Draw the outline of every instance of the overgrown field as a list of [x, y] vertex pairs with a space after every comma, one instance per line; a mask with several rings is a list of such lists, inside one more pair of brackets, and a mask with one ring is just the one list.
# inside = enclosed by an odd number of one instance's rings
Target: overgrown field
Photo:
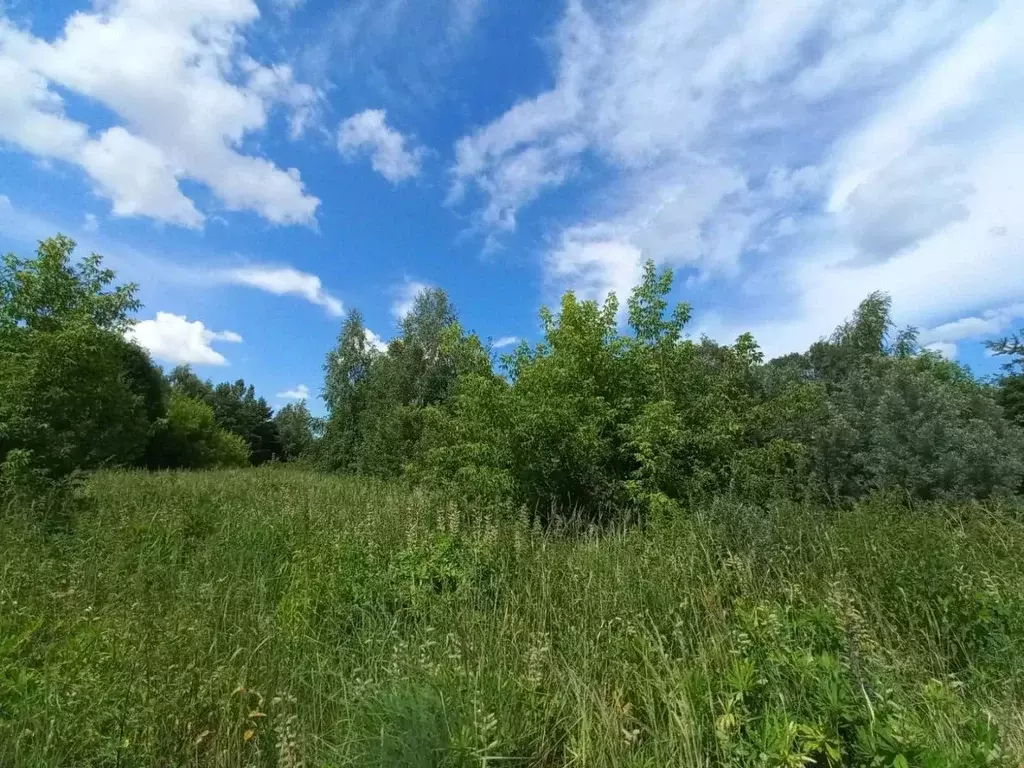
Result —
[[201, 474], [100, 474], [87, 483], [83, 505], [70, 519], [44, 524], [14, 509], [0, 516], [0, 765], [35, 766], [422, 766], [575, 765], [598, 766], [743, 765], [1020, 766], [1024, 744], [1024, 515], [1010, 507], [907, 508], [898, 501], [875, 501], [845, 512], [782, 507], [768, 511], [722, 502], [701, 512], [618, 532], [540, 532], [523, 519], [469, 518], [441, 500], [372, 482], [266, 469]]

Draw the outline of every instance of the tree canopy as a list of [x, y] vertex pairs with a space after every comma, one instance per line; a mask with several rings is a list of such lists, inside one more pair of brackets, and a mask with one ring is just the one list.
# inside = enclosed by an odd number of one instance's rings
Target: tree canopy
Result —
[[73, 241], [61, 235], [42, 242], [33, 258], [3, 257], [0, 273], [0, 478], [5, 485], [56, 482], [79, 471], [111, 466], [194, 469], [299, 460], [322, 470], [406, 479], [446, 489], [461, 498], [526, 508], [541, 519], [572, 514], [597, 522], [681, 510], [723, 493], [758, 504], [781, 498], [814, 500], [842, 506], [876, 492], [898, 492], [912, 499], [978, 499], [1019, 492], [1024, 472], [1024, 350], [1019, 334], [989, 344], [993, 352], [1009, 359], [999, 381], [979, 380], [966, 368], [918, 347], [916, 330], [893, 327], [891, 299], [882, 292], [869, 295], [846, 322], [802, 352], [767, 361], [750, 333], [725, 344], [686, 333], [692, 308], [672, 301], [673, 274], [650, 263], [622, 308], [613, 294], [600, 304], [566, 292], [556, 310], [540, 310], [542, 338], [499, 359], [477, 335], [464, 329], [447, 294], [436, 287], [421, 292], [386, 348], [373, 345], [359, 311], [350, 312], [323, 364], [326, 418], [315, 419], [303, 401], [274, 411], [243, 379], [215, 384], [182, 365], [164, 374], [128, 336], [138, 304], [135, 285], [119, 285], [95, 254], [76, 262]]

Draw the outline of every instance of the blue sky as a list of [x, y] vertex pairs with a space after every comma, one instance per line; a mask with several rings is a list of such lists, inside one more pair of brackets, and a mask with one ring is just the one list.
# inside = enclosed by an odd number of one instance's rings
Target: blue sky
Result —
[[373, 333], [387, 340], [417, 287], [438, 284], [450, 293], [466, 326], [496, 341], [537, 337], [537, 309], [569, 288], [588, 298], [627, 294], [647, 257], [677, 270], [677, 296], [694, 304], [692, 331], [728, 340], [750, 329], [770, 356], [803, 348], [838, 324], [873, 289], [891, 292], [898, 321], [920, 327], [923, 341], [985, 373], [996, 369], [979, 342], [1024, 325], [1024, 6], [1016, 0], [636, 0], [523, 0], [99, 0], [90, 2], [0, 0], [0, 249], [25, 253], [39, 239], [62, 230], [142, 287], [138, 337], [164, 365], [187, 361], [215, 380], [244, 377], [277, 404], [322, 384], [320, 366], [348, 309], [359, 308]]

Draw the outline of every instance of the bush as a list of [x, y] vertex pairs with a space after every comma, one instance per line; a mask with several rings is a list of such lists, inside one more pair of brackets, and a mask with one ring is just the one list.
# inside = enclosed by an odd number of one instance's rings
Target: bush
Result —
[[[76, 264], [72, 260], [75, 242], [59, 235], [40, 243], [35, 258], [21, 259], [9, 254], [0, 261], [0, 473], [16, 476], [18, 483], [58, 483], [76, 471], [133, 464], [142, 456], [151, 422], [160, 410], [160, 387], [147, 354], [123, 338], [130, 326], [129, 313], [138, 308], [134, 285], [111, 287], [115, 274], [101, 268], [101, 258], [93, 255]], [[9, 476], [6, 485], [16, 481]]]
[[122, 356], [126, 342], [116, 334], [87, 326], [73, 326], [44, 334], [18, 331], [0, 336], [0, 420], [1, 452], [17, 449], [29, 452], [31, 465], [45, 476], [58, 480], [77, 470], [133, 465], [144, 453], [150, 425], [145, 400], [133, 392], [124, 374]]
[[1014, 492], [1024, 475], [1024, 432], [1008, 421], [993, 388], [974, 379], [967, 370], [918, 348], [912, 328], [894, 333], [888, 296], [872, 293], [845, 324], [807, 351], [767, 363], [752, 336], [743, 333], [731, 346], [682, 336], [691, 312], [686, 304], [669, 307], [672, 275], [649, 264], [628, 302], [629, 333], [623, 333], [614, 294], [602, 305], [565, 294], [558, 313], [541, 310], [544, 338], [532, 349], [525, 344], [503, 360], [507, 378], [497, 377], [483, 357], [476, 338], [463, 332], [444, 302], [423, 301], [422, 314], [383, 353], [368, 349], [359, 317], [350, 318], [326, 367], [329, 416], [322, 446], [327, 468], [390, 477], [402, 475], [444, 489], [469, 502], [527, 508], [542, 517], [570, 515], [597, 523], [696, 506], [721, 494], [761, 504], [780, 499], [824, 500], [845, 505], [879, 491], [899, 490], [912, 500], [982, 499]]
[[167, 415], [154, 434], [150, 444], [147, 460], [151, 468], [180, 468], [203, 469], [218, 467], [239, 467], [249, 465], [249, 449], [244, 439], [218, 427], [211, 407], [202, 402], [178, 393], [172, 393], [168, 404]]

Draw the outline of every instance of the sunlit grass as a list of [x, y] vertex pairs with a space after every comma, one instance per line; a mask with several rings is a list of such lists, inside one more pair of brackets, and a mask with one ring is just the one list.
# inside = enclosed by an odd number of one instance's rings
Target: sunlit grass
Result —
[[48, 526], [10, 509], [0, 519], [0, 765], [428, 766], [513, 765], [661, 766], [681, 765], [1020, 765], [1024, 739], [1024, 522], [1015, 508], [908, 508], [882, 500], [845, 513], [789, 507], [766, 511], [720, 502], [692, 515], [638, 529], [564, 536], [540, 532], [523, 516], [459, 513], [451, 503], [374, 482], [267, 469], [211, 473], [98, 475], [85, 487], [86, 499], [70, 521]]

